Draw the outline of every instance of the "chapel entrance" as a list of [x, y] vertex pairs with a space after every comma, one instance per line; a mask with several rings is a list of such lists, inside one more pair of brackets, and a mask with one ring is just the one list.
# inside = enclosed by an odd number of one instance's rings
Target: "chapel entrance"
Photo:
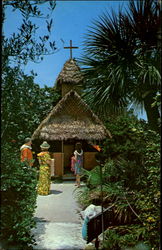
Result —
[[73, 172], [71, 170], [71, 157], [75, 149], [75, 147], [74, 143], [72, 144], [64, 144], [64, 175], [73, 175]]

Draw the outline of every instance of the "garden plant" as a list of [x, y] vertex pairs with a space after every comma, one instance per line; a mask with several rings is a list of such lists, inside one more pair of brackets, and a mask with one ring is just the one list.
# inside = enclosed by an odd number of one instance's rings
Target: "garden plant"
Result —
[[[103, 172], [103, 206], [106, 208], [112, 206], [115, 219], [117, 220], [117, 225], [111, 226], [105, 233], [105, 240], [103, 244], [103, 249], [125, 249], [128, 247], [133, 247], [137, 244], [143, 243], [147, 247], [150, 249], [159, 249], [160, 239], [160, 137], [156, 132], [149, 130], [148, 125], [143, 121], [138, 121], [134, 115], [130, 114], [126, 114], [115, 118], [107, 120], [106, 125], [112, 134], [112, 138], [105, 140], [101, 146], [105, 155], [107, 156], [102, 170]], [[86, 187], [79, 192], [78, 199], [82, 206], [86, 207], [91, 204], [101, 205], [101, 189], [100, 166], [96, 166], [92, 171], [85, 171]]]

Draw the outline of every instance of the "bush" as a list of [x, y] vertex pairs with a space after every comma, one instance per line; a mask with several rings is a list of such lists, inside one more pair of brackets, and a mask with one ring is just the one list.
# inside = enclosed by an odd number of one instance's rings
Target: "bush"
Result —
[[37, 180], [37, 173], [35, 168], [31, 168], [26, 164], [20, 162], [20, 153], [12, 146], [8, 144], [4, 144], [2, 147], [2, 164], [1, 187], [2, 196], [1, 213], [1, 240], [7, 247], [12, 248], [11, 246], [16, 247], [13, 249], [28, 249], [33, 248], [30, 246], [34, 243], [34, 239], [31, 233], [31, 229], [35, 226], [35, 222], [33, 216], [36, 206], [36, 200], [37, 194], [36, 190]]
[[[103, 245], [103, 249], [111, 249], [118, 250], [116, 249], [131, 250], [138, 250], [136, 249], [143, 250], [150, 250], [150, 247], [142, 242], [141, 241], [142, 236], [146, 234], [145, 229], [144, 227], [140, 227], [140, 225], [129, 225], [131, 226], [125, 225], [127, 226], [119, 226], [117, 227], [106, 231], [105, 236], [105, 241]], [[135, 243], [135, 242], [140, 242], [136, 244]]]
[[[103, 205], [106, 207], [113, 206], [114, 217], [119, 226], [115, 225], [107, 232], [108, 236], [105, 241], [106, 249], [126, 249], [123, 247], [133, 247], [140, 242], [142, 242], [150, 248], [158, 249], [160, 241], [160, 156], [160, 136], [153, 131], [149, 130], [146, 123], [142, 121], [138, 121], [133, 115], [129, 114], [128, 115], [116, 117], [115, 119], [106, 122], [106, 126], [111, 132], [113, 137], [106, 140], [105, 141], [102, 146], [103, 152], [108, 156], [102, 169], [103, 177]], [[89, 204], [96, 204], [96, 200], [101, 202], [100, 188], [99, 167], [95, 167], [97, 168], [85, 173], [87, 177], [86, 182], [89, 192], [86, 189], [87, 199], [84, 192], [84, 204], [86, 199]]]
[[[108, 180], [109, 186], [114, 186], [114, 181], [120, 181], [122, 185], [123, 195], [127, 204], [132, 211], [132, 217], [134, 213], [133, 223], [139, 225], [139, 229], [131, 230], [128, 234], [135, 236], [139, 231], [144, 231], [140, 239], [147, 245], [158, 250], [160, 242], [160, 165], [160, 136], [155, 132], [148, 129], [146, 123], [142, 121], [138, 121], [134, 116], [126, 116], [118, 117], [115, 121], [106, 124], [107, 126], [113, 134], [113, 138], [106, 141], [104, 147], [104, 151], [107, 152], [108, 158], [110, 159], [107, 164], [112, 167], [111, 161], [113, 161], [113, 171], [107, 170], [110, 176]], [[119, 195], [117, 195], [118, 201], [116, 206], [118, 211], [120, 210], [120, 205], [123, 201]], [[109, 187], [109, 196], [113, 196], [113, 192], [111, 192]], [[134, 243], [139, 241], [138, 237], [135, 237]]]

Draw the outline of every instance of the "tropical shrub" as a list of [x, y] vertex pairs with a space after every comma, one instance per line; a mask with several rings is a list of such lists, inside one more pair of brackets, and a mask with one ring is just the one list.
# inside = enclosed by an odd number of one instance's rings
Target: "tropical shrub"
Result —
[[[104, 166], [102, 167], [103, 195], [103, 206], [106, 207], [113, 206], [113, 211], [116, 224], [109, 229], [106, 233], [106, 239], [104, 243], [105, 249], [124, 249], [127, 247], [134, 247], [137, 243], [142, 242], [147, 246], [151, 248], [158, 249], [160, 240], [160, 155], [160, 136], [155, 132], [148, 129], [146, 121], [138, 121], [136, 117], [131, 114], [120, 116], [106, 121], [106, 127], [112, 132], [112, 138], [109, 138], [101, 145], [104, 153], [107, 157]], [[89, 188], [89, 193], [86, 189], [88, 204], [92, 203], [97, 205], [101, 204], [101, 190], [100, 186], [101, 182], [100, 175], [100, 169], [98, 165], [96, 168], [90, 171], [85, 171], [86, 179], [86, 188]]]
[[[20, 153], [18, 150], [24, 141], [24, 137], [29, 137], [46, 114], [59, 99], [59, 95], [54, 88], [49, 88], [46, 86], [40, 89], [39, 85], [34, 83], [34, 75], [33, 71], [30, 76], [23, 73], [22, 66], [26, 65], [29, 60], [36, 62], [42, 61], [44, 55], [48, 55], [56, 51], [55, 42], [49, 40], [52, 26], [52, 19], [48, 20], [56, 5], [55, 1], [49, 1], [48, 11], [42, 12], [40, 6], [48, 1], [36, 1], [35, 3], [28, 1], [15, 1], [3, 1], [2, 18], [3, 23], [5, 20], [5, 12], [8, 7], [17, 12], [21, 15], [19, 28], [7, 38], [4, 33], [2, 39], [3, 49], [2, 53], [3, 61], [2, 66], [3, 70], [2, 79], [2, 120], [1, 139], [2, 157], [1, 170], [2, 168], [1, 183], [2, 202], [1, 211], [1, 240], [3, 244], [2, 248], [9, 249], [27, 249], [32, 248], [33, 238], [31, 231], [35, 224], [33, 214], [35, 210], [36, 198], [37, 171], [35, 168], [31, 168], [24, 164], [20, 163]], [[38, 28], [33, 18], [45, 18], [47, 26], [47, 32], [42, 36], [37, 33]], [[38, 35], [39, 39], [36, 38]]]
[[[37, 169], [28, 167], [20, 162], [20, 153], [19, 148], [24, 142], [24, 137], [30, 137], [40, 122], [46, 115], [61, 96], [53, 89], [46, 86], [42, 89], [38, 85], [34, 83], [34, 75], [26, 75], [17, 67], [14, 68], [6, 67], [6, 71], [3, 73], [2, 96], [2, 128], [1, 132], [2, 146], [2, 177], [2, 208], [1, 212], [2, 226], [2, 233], [1, 238], [8, 244], [17, 244], [19, 248], [23, 245], [23, 249], [33, 243], [33, 239], [30, 233], [31, 228], [34, 227], [33, 213], [35, 209], [36, 197]], [[38, 164], [34, 164], [35, 167]]]
[[33, 217], [36, 206], [36, 200], [37, 194], [36, 190], [37, 180], [37, 173], [35, 168], [31, 168], [26, 164], [20, 162], [20, 152], [18, 152], [15, 146], [3, 143], [2, 148], [2, 160], [1, 167], [2, 165], [1, 184], [1, 196], [2, 200], [1, 207], [1, 242], [3, 242], [4, 246], [10, 249], [14, 248], [15, 249], [32, 249], [31, 246], [34, 242], [34, 239], [31, 233], [31, 229], [35, 226], [35, 222]]

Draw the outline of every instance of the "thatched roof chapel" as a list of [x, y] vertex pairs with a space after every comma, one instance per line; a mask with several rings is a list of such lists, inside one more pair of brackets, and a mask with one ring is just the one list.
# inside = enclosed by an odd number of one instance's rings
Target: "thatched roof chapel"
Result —
[[88, 106], [73, 89], [66, 94], [52, 110], [48, 115], [41, 123], [38, 127], [33, 134], [32, 139], [37, 139], [50, 141], [57, 140], [66, 140], [70, 139], [83, 140], [101, 140], [105, 138], [110, 135], [110, 132], [106, 130], [106, 129], [102, 123], [99, 119], [91, 110]]
[[86, 103], [80, 98], [81, 87], [80, 87], [83, 81], [83, 77], [80, 69], [77, 64], [76, 60], [71, 58], [65, 63], [62, 70], [57, 78], [56, 83], [56, 88], [61, 88], [62, 92], [62, 99], [58, 103], [41, 123], [32, 135], [32, 139], [47, 140], [47, 141], [60, 140], [60, 141], [72, 139], [77, 140], [104, 140], [107, 136], [111, 136], [110, 132], [106, 130], [105, 126], [103, 124], [99, 119], [92, 111]]

